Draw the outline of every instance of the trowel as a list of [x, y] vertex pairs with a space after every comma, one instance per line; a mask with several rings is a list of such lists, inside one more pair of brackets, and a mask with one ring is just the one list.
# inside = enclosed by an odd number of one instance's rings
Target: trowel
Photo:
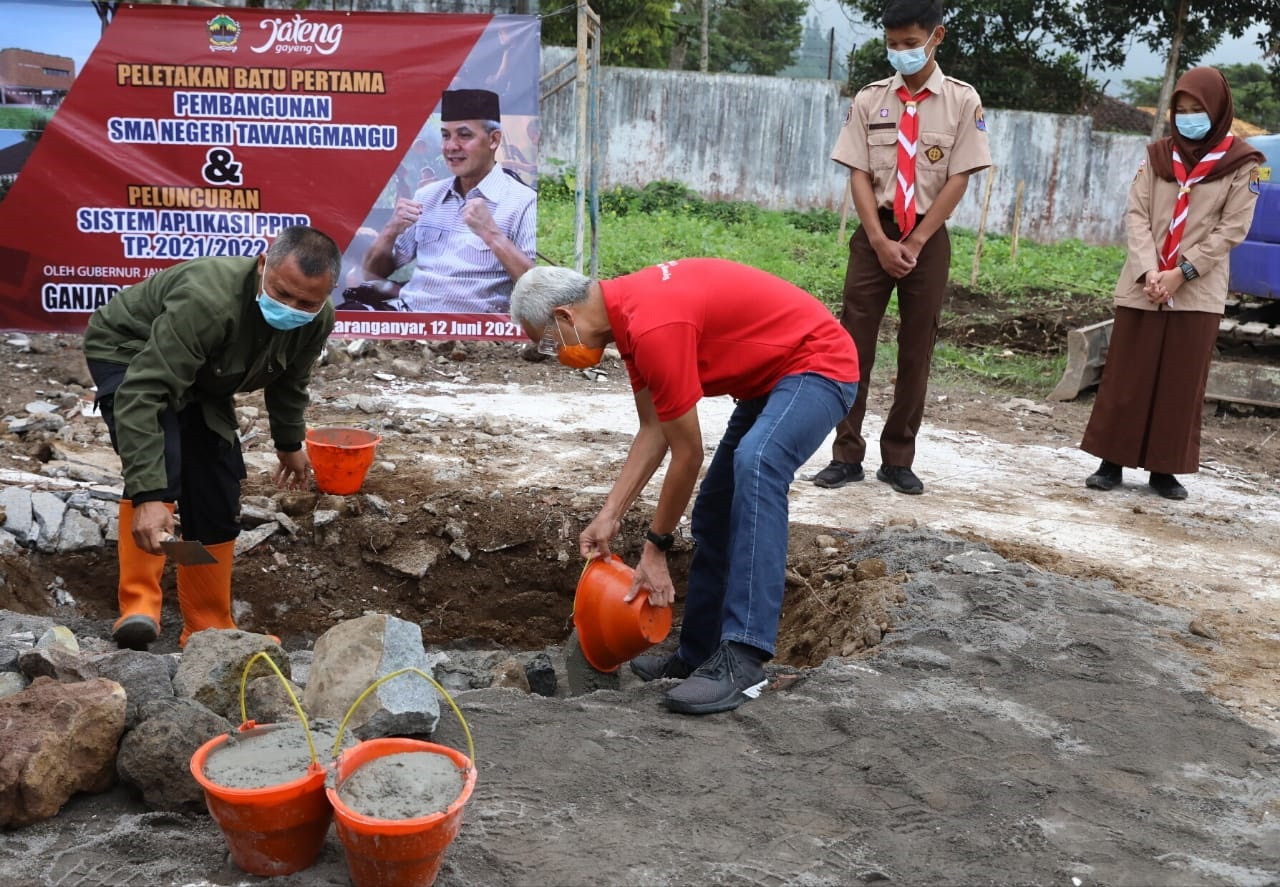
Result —
[[160, 543], [165, 554], [179, 564], [188, 566], [214, 564], [218, 562], [209, 550], [199, 541], [187, 541], [181, 540], [174, 536], [169, 536]]

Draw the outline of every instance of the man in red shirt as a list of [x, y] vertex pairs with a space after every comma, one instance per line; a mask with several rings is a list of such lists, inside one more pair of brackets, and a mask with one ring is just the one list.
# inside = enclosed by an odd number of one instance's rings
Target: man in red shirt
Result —
[[628, 600], [645, 590], [652, 605], [670, 606], [676, 597], [664, 554], [674, 542], [673, 532], [690, 499], [702, 465], [704, 447], [696, 406], [703, 396], [729, 395], [738, 402], [699, 488], [691, 519], [695, 543], [678, 649], [671, 655], [647, 654], [632, 661], [631, 669], [645, 681], [661, 677], [685, 679], [665, 694], [666, 705], [677, 713], [700, 714], [729, 710], [758, 695], [766, 683], [763, 663], [773, 656], [783, 594], [788, 542], [788, 491], [796, 470], [813, 454], [852, 405], [857, 390], [858, 364], [853, 340], [822, 303], [794, 285], [759, 270], [717, 258], [677, 259], [611, 280], [593, 281], [569, 269], [537, 266], [521, 276], [512, 295], [511, 314], [543, 353], [556, 355], [562, 364], [581, 369], [599, 362], [606, 344], [615, 343], [630, 375], [640, 425], [621, 472], [599, 513], [579, 537], [583, 557], [607, 556], [625, 513], [670, 451], [671, 457]]

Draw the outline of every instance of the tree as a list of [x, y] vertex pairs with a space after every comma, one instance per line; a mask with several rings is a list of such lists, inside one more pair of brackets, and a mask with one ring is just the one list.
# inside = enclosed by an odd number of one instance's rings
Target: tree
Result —
[[[1280, 131], [1280, 94], [1265, 67], [1256, 63], [1223, 65], [1219, 67], [1231, 86], [1237, 119], [1241, 119], [1269, 131]], [[1163, 77], [1150, 77], [1137, 80], [1124, 80], [1127, 99], [1131, 104], [1153, 106], [1157, 103], [1163, 81]]]
[[[761, 75], [774, 75], [789, 65], [801, 43], [803, 31], [801, 20], [807, 5], [805, 0], [722, 0], [711, 5], [708, 46], [708, 71], [728, 71]], [[674, 29], [668, 66], [675, 71], [695, 67], [690, 61], [699, 57], [701, 48], [701, 2], [690, 0], [681, 4], [673, 14]]]
[[[947, 3], [947, 36], [938, 51], [939, 63], [948, 74], [974, 84], [988, 106], [1070, 113], [1076, 111], [1094, 88], [1079, 57], [1068, 49], [1058, 48], [1052, 34], [1073, 27], [1069, 4], [1055, 0], [1015, 0], [1009, 3], [987, 0]], [[854, 91], [873, 80], [893, 74], [885, 58], [883, 41], [873, 40], [850, 55], [850, 86]], [[879, 24], [883, 0], [843, 0], [869, 23]]]
[[1270, 58], [1272, 75], [1280, 84], [1280, 55], [1275, 52], [1280, 36], [1280, 0], [1142, 0], [1120, 3], [1113, 0], [1079, 0], [1081, 16], [1094, 22], [1099, 33], [1110, 33], [1117, 45], [1134, 38], [1167, 57], [1166, 70], [1157, 104], [1153, 138], [1161, 135], [1166, 124], [1170, 100], [1178, 72], [1192, 66], [1219, 43], [1226, 33], [1237, 38], [1259, 23], [1265, 26], [1259, 38], [1260, 57]]
[[1160, 91], [1164, 80], [1163, 76], [1152, 76], [1138, 79], [1127, 79], [1123, 81], [1124, 92], [1123, 96], [1127, 102], [1135, 106], [1150, 107], [1155, 107], [1159, 100]]
[[717, 11], [712, 39], [709, 40], [710, 70], [732, 71], [761, 75], [773, 75], [789, 64], [800, 45], [803, 30], [801, 20], [807, 5], [806, 0], [727, 0]]
[[[591, 7], [599, 14], [601, 21], [601, 60], [603, 64], [640, 67], [662, 67], [666, 65], [674, 24], [672, 17], [674, 0], [592, 0]], [[571, 46], [576, 45], [576, 17], [571, 10], [566, 14], [548, 16], [542, 20], [542, 39], [545, 44]]]

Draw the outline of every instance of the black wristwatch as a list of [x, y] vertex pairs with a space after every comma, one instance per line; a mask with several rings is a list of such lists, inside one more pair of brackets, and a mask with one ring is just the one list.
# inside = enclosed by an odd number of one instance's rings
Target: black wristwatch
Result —
[[675, 538], [674, 534], [659, 534], [649, 528], [646, 533], [646, 540], [663, 552], [669, 551], [673, 546], [675, 542]]
[[1179, 263], [1179, 267], [1183, 275], [1185, 281], [1189, 281], [1198, 277], [1199, 273], [1195, 267], [1188, 261], [1184, 259]]

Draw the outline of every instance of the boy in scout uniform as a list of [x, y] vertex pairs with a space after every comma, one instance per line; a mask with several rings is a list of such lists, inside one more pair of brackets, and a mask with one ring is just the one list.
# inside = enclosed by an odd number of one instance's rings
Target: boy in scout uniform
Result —
[[816, 486], [834, 488], [862, 479], [866, 444], [862, 428], [879, 327], [893, 289], [897, 288], [900, 321], [898, 363], [893, 402], [880, 437], [882, 463], [875, 476], [900, 493], [921, 494], [924, 486], [912, 470], [916, 436], [922, 420], [930, 363], [949, 271], [951, 245], [945, 223], [965, 192], [970, 175], [991, 165], [987, 134], [979, 95], [971, 85], [943, 75], [935, 55], [946, 34], [941, 0], [890, 0], [883, 14], [888, 61], [897, 74], [864, 87], [855, 97], [831, 157], [851, 170], [851, 195], [861, 224], [850, 240], [841, 322], [854, 338], [863, 375], [852, 410], [837, 427], [832, 462], [812, 479]]

